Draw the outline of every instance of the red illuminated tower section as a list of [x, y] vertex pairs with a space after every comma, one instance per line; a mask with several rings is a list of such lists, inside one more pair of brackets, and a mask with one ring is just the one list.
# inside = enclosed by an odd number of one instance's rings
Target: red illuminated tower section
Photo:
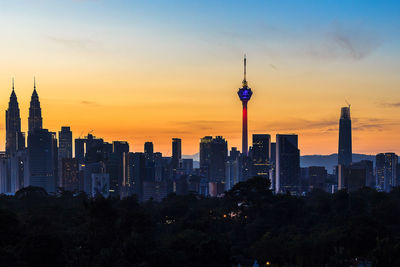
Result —
[[247, 116], [247, 104], [250, 99], [252, 95], [251, 87], [249, 89], [248, 84], [246, 78], [246, 54], [244, 57], [244, 78], [242, 84], [242, 88], [239, 88], [238, 94], [240, 99], [242, 102], [243, 109], [242, 128], [242, 153], [247, 156], [248, 154], [248, 137]]

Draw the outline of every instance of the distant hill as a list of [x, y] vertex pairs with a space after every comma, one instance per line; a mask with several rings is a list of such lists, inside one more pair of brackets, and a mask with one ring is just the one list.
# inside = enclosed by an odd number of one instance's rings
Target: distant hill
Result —
[[[337, 164], [338, 159], [338, 155], [336, 152], [335, 154], [327, 155], [307, 155], [301, 156], [300, 161], [300, 163], [301, 167], [318, 166], [323, 166], [327, 169], [329, 173], [332, 173], [334, 168]], [[357, 154], [353, 154], [353, 162], [357, 162], [363, 160], [369, 160], [373, 161], [375, 166], [375, 155]]]

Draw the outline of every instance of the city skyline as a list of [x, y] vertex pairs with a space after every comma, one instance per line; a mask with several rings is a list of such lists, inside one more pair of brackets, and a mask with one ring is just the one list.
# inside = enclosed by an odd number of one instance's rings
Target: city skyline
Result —
[[[222, 136], [228, 141], [228, 146], [241, 148], [241, 106], [235, 93], [241, 84], [242, 70], [242, 56], [246, 51], [248, 60], [248, 78], [255, 89], [254, 99], [249, 103], [249, 135], [266, 133], [272, 135], [294, 133], [299, 134], [299, 148], [302, 155], [337, 153], [338, 109], [345, 105], [346, 98], [352, 105], [353, 131], [353, 153], [375, 154], [383, 151], [400, 153], [398, 102], [397, 92], [400, 79], [395, 71], [399, 68], [399, 41], [397, 13], [400, 5], [393, 1], [364, 5], [362, 1], [330, 3], [326, 1], [315, 2], [314, 12], [295, 2], [292, 10], [285, 9], [283, 4], [250, 2], [246, 7], [235, 1], [227, 10], [226, 5], [208, 2], [198, 4], [173, 2], [176, 6], [161, 3], [155, 7], [123, 2], [112, 4], [105, 1], [61, 1], [56, 4], [46, 1], [33, 4], [25, 1], [27, 8], [21, 11], [15, 4], [1, 1], [0, 21], [3, 26], [13, 21], [13, 27], [1, 27], [4, 40], [0, 46], [2, 61], [0, 66], [1, 106], [6, 110], [11, 90], [11, 78], [15, 76], [15, 87], [21, 115], [21, 131], [27, 132], [28, 109], [33, 87], [33, 76], [37, 76], [37, 88], [42, 107], [43, 127], [56, 132], [63, 126], [71, 126], [74, 139], [91, 132], [108, 140], [127, 140], [132, 151], [142, 151], [145, 141], [152, 141], [156, 150], [171, 156], [171, 138], [182, 138], [182, 154], [188, 155], [198, 153], [198, 141], [205, 135]], [[0, 138], [5, 141], [5, 119], [0, 120]], [[237, 20], [243, 13], [253, 15], [245, 21]], [[210, 30], [208, 19], [216, 26]], [[0, 149], [5, 150], [3, 141]]]

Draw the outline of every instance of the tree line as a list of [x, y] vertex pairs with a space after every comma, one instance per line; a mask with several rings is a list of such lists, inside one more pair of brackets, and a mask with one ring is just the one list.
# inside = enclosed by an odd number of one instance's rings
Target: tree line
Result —
[[269, 181], [261, 177], [255, 177], [245, 182], [238, 183], [221, 198], [206, 198], [193, 194], [181, 196], [171, 194], [161, 202], [148, 201], [140, 204], [134, 196], [122, 199], [116, 198], [89, 198], [83, 193], [76, 195], [64, 190], [56, 195], [48, 195], [43, 189], [35, 187], [24, 188], [12, 196], [0, 195], [0, 266], [210, 266], [251, 266], [256, 259], [260, 265], [281, 266], [356, 266], [364, 261], [376, 266], [400, 266], [400, 191], [397, 187], [389, 193], [379, 192], [370, 188], [363, 188], [350, 194], [343, 190], [332, 194], [317, 190], [300, 197], [288, 194], [274, 195], [269, 189]]

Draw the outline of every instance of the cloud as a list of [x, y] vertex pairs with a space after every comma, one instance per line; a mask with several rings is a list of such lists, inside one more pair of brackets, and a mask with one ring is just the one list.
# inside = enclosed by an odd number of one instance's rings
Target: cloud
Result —
[[86, 39], [72, 38], [68, 38], [53, 36], [48, 36], [45, 38], [57, 44], [68, 48], [80, 50], [87, 50], [100, 47], [101, 43], [97, 41]]
[[331, 59], [344, 58], [359, 61], [371, 55], [382, 43], [382, 41], [378, 33], [368, 29], [363, 24], [353, 24], [349, 25], [337, 24], [333, 24], [320, 32], [314, 33], [322, 36], [319, 38], [312, 38], [309, 43], [304, 49], [305, 54], [314, 58]]
[[90, 106], [102, 106], [98, 103], [93, 101], [88, 101], [84, 100], [79, 103]]
[[224, 133], [228, 132], [225, 130], [231, 128], [229, 127], [233, 125], [237, 122], [231, 121], [224, 121], [204, 120], [194, 120], [192, 121], [172, 122], [171, 122], [179, 127], [183, 127], [185, 129], [190, 129], [190, 132], [193, 132], [194, 130], [198, 130], [202, 131], [207, 130], [220, 130], [224, 132]]
[[331, 127], [335, 125], [338, 125], [338, 120], [336, 119], [330, 118], [318, 120], [310, 120], [299, 118], [293, 118], [283, 121], [282, 120], [269, 123], [263, 126], [263, 127], [255, 130], [260, 131], [267, 129], [278, 132], [281, 131], [292, 131], [307, 130], [324, 129], [327, 127]]
[[[295, 132], [293, 133], [302, 132], [324, 133], [328, 134], [333, 133], [338, 133], [339, 129], [339, 118], [332, 118], [324, 118], [317, 120], [311, 120], [300, 118], [291, 118], [291, 119], [272, 122], [261, 127], [257, 127], [256, 131], [265, 131], [267, 128], [269, 131], [280, 132]], [[352, 118], [352, 131], [382, 131], [389, 128], [393, 126], [400, 125], [400, 122], [385, 119], [377, 118]]]
[[393, 108], [400, 108], [400, 102], [382, 102], [377, 104], [382, 107]]

